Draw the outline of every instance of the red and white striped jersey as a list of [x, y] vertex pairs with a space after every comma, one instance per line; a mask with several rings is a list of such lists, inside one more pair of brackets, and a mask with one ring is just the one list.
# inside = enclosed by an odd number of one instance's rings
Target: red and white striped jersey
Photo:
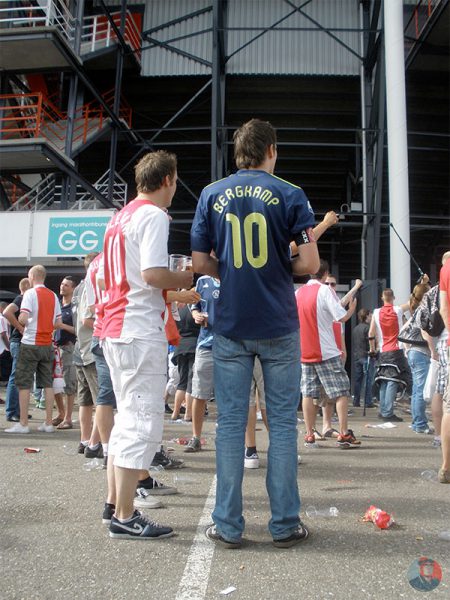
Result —
[[327, 286], [322, 284], [317, 280], [310, 280], [307, 284], [299, 288], [295, 293], [300, 324], [301, 354], [301, 362], [310, 363], [321, 362], [342, 354], [336, 343], [333, 326], [333, 322], [342, 319], [346, 314], [346, 310], [342, 307], [338, 298]]
[[162, 290], [147, 284], [142, 279], [141, 272], [150, 268], [167, 268], [168, 264], [167, 246], [169, 229], [169, 218], [167, 213], [149, 201], [138, 197], [113, 216], [105, 232], [103, 256], [105, 288], [108, 298], [104, 308], [104, 317], [101, 338], [119, 339], [123, 341], [138, 338], [146, 338], [150, 336], [155, 340], [165, 341], [164, 322], [165, 303]]
[[397, 350], [399, 349], [398, 336], [403, 323], [403, 312], [400, 306], [395, 306], [388, 304], [373, 311], [373, 317], [376, 325], [377, 335], [381, 352], [385, 352]]
[[85, 287], [88, 307], [95, 305], [95, 319], [94, 323], [93, 336], [100, 337], [102, 331], [104, 312], [104, 305], [108, 297], [105, 291], [99, 288], [97, 280], [99, 273], [100, 264], [103, 258], [103, 253], [99, 253], [90, 264], [87, 273], [85, 281]]
[[43, 284], [38, 284], [24, 293], [20, 311], [26, 313], [28, 317], [28, 321], [25, 327], [21, 343], [29, 345], [47, 346], [52, 344], [52, 336], [55, 324], [61, 317], [61, 309], [59, 300], [54, 292], [45, 287]]

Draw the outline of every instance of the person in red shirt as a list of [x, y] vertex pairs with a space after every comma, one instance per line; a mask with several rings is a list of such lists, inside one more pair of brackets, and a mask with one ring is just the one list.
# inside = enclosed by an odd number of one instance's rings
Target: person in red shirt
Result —
[[357, 302], [352, 302], [348, 312], [344, 309], [338, 297], [324, 282], [329, 271], [328, 262], [321, 260], [319, 270], [307, 284], [297, 290], [296, 295], [297, 307], [300, 324], [301, 354], [302, 372], [301, 386], [303, 398], [303, 410], [306, 428], [305, 446], [312, 446], [315, 442], [314, 430], [316, 411], [314, 404], [320, 397], [322, 387], [329, 401], [335, 403], [339, 419], [340, 432], [336, 442], [342, 449], [360, 445], [352, 431], [347, 429], [347, 417], [350, 383], [341, 359], [341, 351], [337, 346], [333, 328], [333, 322], [344, 322], [354, 311]]
[[[403, 324], [403, 315], [406, 305], [394, 306], [395, 295], [392, 289], [386, 288], [382, 293], [383, 307], [374, 310], [369, 331], [369, 338], [370, 350], [373, 355], [376, 351], [376, 341], [380, 352], [380, 365], [387, 364], [398, 365], [400, 371], [409, 370], [406, 361], [403, 351], [399, 348], [398, 336]], [[398, 376], [391, 378], [386, 376], [381, 379], [380, 390], [379, 418], [386, 421], [404, 421], [401, 417], [394, 414], [394, 404], [399, 386]]]
[[18, 321], [24, 328], [16, 371], [16, 384], [19, 390], [20, 422], [5, 431], [9, 433], [29, 433], [28, 420], [28, 410], [30, 393], [35, 373], [37, 387], [44, 388], [46, 404], [46, 421], [38, 427], [39, 431], [50, 433], [54, 431], [52, 423], [52, 413], [54, 401], [53, 376], [54, 352], [52, 342], [53, 330], [61, 323], [61, 308], [58, 298], [52, 291], [45, 287], [46, 269], [41, 265], [35, 265], [29, 271], [28, 275], [32, 288], [25, 292], [22, 300]]
[[[448, 376], [446, 388], [444, 395], [444, 413], [441, 428], [441, 439], [443, 459], [442, 467], [439, 471], [439, 479], [440, 483], [450, 483], [450, 335], [448, 341]], [[440, 312], [447, 330], [450, 332], [450, 300], [449, 296], [450, 290], [450, 252], [446, 252], [443, 257], [443, 266], [440, 273]]]

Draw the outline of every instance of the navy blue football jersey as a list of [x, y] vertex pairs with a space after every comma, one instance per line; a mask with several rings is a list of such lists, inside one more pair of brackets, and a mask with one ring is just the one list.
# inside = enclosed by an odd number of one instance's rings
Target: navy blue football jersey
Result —
[[230, 176], [209, 185], [202, 191], [191, 230], [191, 247], [193, 251], [208, 253], [213, 249], [219, 261], [220, 295], [216, 311], [214, 329], [215, 333], [231, 338], [244, 339], [269, 339], [283, 336], [298, 329], [298, 318], [292, 279], [289, 244], [293, 239], [299, 244], [310, 242], [310, 230], [315, 224], [314, 213], [308, 200], [302, 189], [262, 170], [243, 169]]

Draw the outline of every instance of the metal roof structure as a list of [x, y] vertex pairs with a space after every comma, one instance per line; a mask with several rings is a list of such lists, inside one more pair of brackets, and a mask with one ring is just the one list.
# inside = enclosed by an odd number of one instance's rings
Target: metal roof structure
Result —
[[[86, 61], [78, 74], [88, 90], [121, 87], [133, 109], [133, 136], [115, 126], [117, 153], [112, 152], [109, 138], [100, 139], [77, 157], [78, 170], [87, 181], [94, 181], [113, 164], [133, 190], [133, 165], [145, 150], [164, 148], [178, 153], [180, 183], [173, 203], [170, 251], [188, 253], [190, 225], [202, 187], [233, 170], [232, 131], [252, 116], [270, 120], [278, 130], [279, 148], [277, 174], [303, 187], [319, 217], [328, 210], [350, 209], [341, 222], [321, 239], [321, 251], [343, 283], [361, 274], [361, 244], [370, 248], [370, 264], [363, 265], [371, 277], [387, 278], [389, 252], [385, 122], [384, 55], [382, 18], [383, 0], [165, 0], [128, 3], [129, 10], [139, 12], [142, 19], [141, 73], [134, 67], [119, 72], [112, 51], [104, 68], [97, 68], [89, 86], [87, 80], [94, 72]], [[449, 187], [450, 142], [449, 113], [449, 32], [450, 12], [448, 0], [405, 0], [404, 7], [411, 230], [411, 252], [433, 277], [441, 254], [450, 246]], [[120, 0], [100, 0], [88, 5], [90, 13], [104, 15], [106, 11], [120, 9]], [[366, 211], [356, 210], [365, 192], [370, 200]], [[362, 165], [363, 149], [368, 154], [368, 172], [364, 180]], [[122, 45], [120, 52], [125, 62], [133, 50]]]

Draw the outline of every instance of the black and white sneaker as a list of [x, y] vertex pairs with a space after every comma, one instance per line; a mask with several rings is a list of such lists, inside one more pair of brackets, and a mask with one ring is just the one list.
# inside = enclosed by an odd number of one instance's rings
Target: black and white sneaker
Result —
[[229, 541], [222, 537], [222, 536], [217, 530], [215, 524], [211, 524], [206, 528], [205, 532], [205, 536], [210, 540], [218, 543], [225, 548], [230, 549], [239, 549], [242, 545], [242, 541]]
[[143, 488], [151, 495], [173, 495], [178, 493], [178, 489], [175, 487], [168, 486], [150, 476], [144, 480], [138, 481], [137, 488]]
[[151, 466], [154, 467], [161, 467], [168, 470], [171, 469], [175, 469], [184, 467], [184, 461], [170, 457], [164, 450], [162, 446], [160, 451], [156, 453], [152, 461]]
[[103, 450], [102, 445], [103, 444], [99, 443], [97, 445], [92, 448], [88, 446], [85, 449], [84, 454], [86, 458], [97, 458], [101, 459], [104, 458]]
[[112, 516], [114, 515], [115, 509], [115, 504], [105, 503], [102, 518], [102, 523], [106, 525], [109, 525], [111, 521]]
[[289, 548], [293, 546], [306, 540], [309, 536], [309, 530], [300, 522], [296, 530], [289, 536], [285, 538], [279, 539], [273, 539], [273, 545], [278, 548]]
[[119, 521], [115, 516], [111, 516], [111, 521], [109, 529], [109, 537], [117, 539], [125, 539], [152, 540], [166, 538], [170, 537], [174, 535], [173, 528], [162, 526], [142, 515], [139, 511], [135, 510], [132, 518], [124, 522]]

